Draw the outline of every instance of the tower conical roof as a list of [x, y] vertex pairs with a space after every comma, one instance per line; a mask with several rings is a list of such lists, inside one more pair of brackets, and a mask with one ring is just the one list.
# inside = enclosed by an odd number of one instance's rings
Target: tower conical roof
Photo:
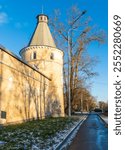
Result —
[[48, 24], [48, 16], [41, 14], [37, 16], [37, 18], [38, 22], [35, 30], [32, 36], [28, 46], [37, 45], [35, 46], [42, 45], [50, 46], [52, 47], [56, 47], [55, 43], [52, 36], [49, 28], [47, 22]]

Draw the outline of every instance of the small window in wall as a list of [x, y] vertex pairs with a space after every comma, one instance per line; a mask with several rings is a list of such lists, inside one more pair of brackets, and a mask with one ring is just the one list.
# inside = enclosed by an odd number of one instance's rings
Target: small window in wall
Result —
[[51, 59], [53, 60], [54, 59], [54, 55], [55, 54], [51, 53], [50, 58]]
[[33, 59], [36, 59], [36, 52], [33, 52]]
[[1, 118], [6, 119], [6, 112], [5, 111], [1, 111]]
[[36, 59], [37, 55], [36, 56], [36, 52], [32, 52], [34, 53], [31, 53], [31, 60], [34, 59]]

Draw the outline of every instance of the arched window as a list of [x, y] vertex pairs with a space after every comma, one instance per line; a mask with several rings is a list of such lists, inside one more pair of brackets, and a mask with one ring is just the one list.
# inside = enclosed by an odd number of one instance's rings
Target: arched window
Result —
[[54, 59], [54, 54], [52, 52], [50, 55], [50, 59], [54, 60], [52, 59]]

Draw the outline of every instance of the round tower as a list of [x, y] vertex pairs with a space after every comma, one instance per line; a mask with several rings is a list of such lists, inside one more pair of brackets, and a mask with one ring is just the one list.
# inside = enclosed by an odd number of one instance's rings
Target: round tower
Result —
[[54, 41], [47, 23], [48, 23], [48, 16], [41, 14], [37, 16], [37, 25], [35, 30], [27, 47], [21, 49], [20, 54], [23, 60], [25, 61], [33, 67], [43, 73], [50, 78], [52, 79], [46, 83], [45, 107], [45, 115], [49, 114], [55, 116], [64, 116], [64, 108], [63, 89], [63, 52], [59, 49], [56, 46]]

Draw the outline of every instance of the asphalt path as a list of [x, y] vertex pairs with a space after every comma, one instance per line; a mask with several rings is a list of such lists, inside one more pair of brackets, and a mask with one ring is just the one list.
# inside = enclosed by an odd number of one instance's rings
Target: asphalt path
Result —
[[108, 129], [104, 122], [103, 122], [97, 114], [89, 114], [88, 118], [84, 121], [79, 130], [76, 136], [71, 144], [68, 149], [69, 150], [108, 150]]

